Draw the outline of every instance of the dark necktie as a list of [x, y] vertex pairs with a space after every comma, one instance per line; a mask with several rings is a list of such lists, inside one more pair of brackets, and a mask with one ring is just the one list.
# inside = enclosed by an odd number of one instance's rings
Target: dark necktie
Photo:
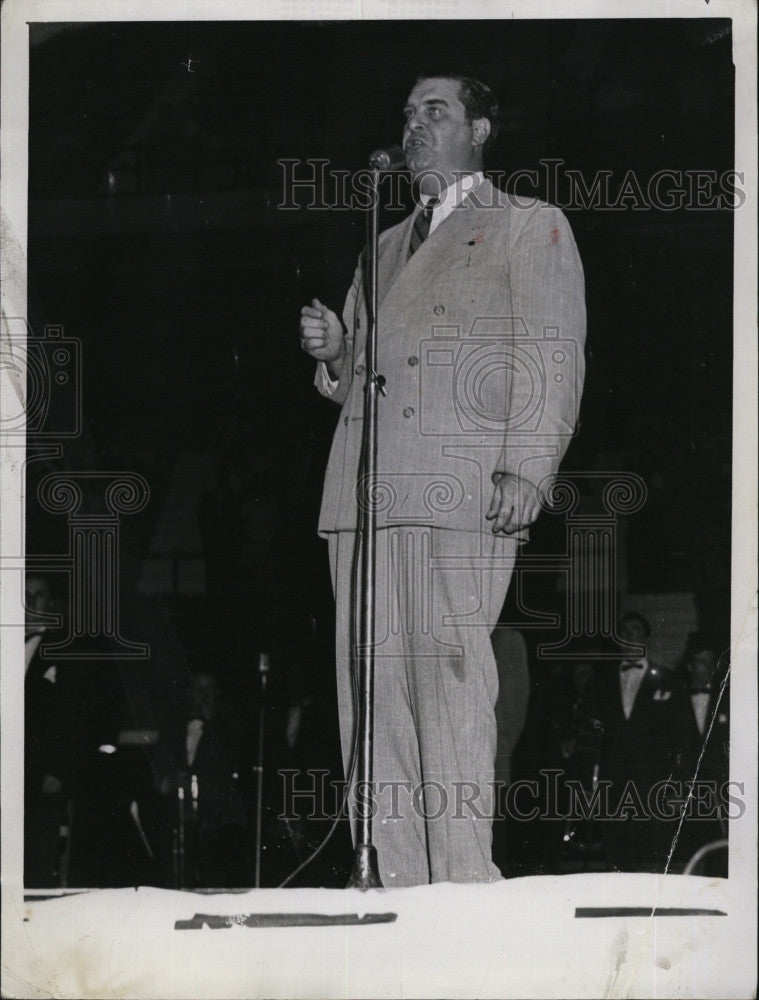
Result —
[[414, 254], [419, 247], [427, 238], [429, 234], [433, 210], [439, 201], [439, 197], [432, 197], [427, 203], [423, 209], [418, 214], [415, 219], [411, 235], [409, 247], [409, 258]]

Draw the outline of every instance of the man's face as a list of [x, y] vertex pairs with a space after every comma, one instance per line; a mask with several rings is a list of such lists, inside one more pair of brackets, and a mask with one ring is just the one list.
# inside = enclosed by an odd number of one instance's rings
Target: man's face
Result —
[[574, 686], [577, 691], [582, 691], [592, 679], [594, 674], [594, 668], [592, 663], [582, 661], [575, 664], [573, 670], [573, 680]]
[[643, 623], [637, 619], [632, 618], [623, 620], [621, 627], [621, 638], [627, 643], [645, 646], [647, 642], [646, 632]]
[[703, 650], [692, 654], [687, 664], [688, 670], [694, 683], [700, 685], [704, 685], [709, 683], [715, 670], [717, 662], [714, 652], [710, 650]]
[[413, 88], [404, 110], [405, 121], [402, 142], [408, 167], [415, 179], [420, 178], [422, 192], [438, 194], [442, 182], [434, 176], [424, 176], [427, 171], [442, 176], [443, 187], [453, 181], [456, 172], [480, 169], [480, 151], [482, 143], [487, 136], [488, 124], [486, 119], [468, 123], [464, 106], [459, 98], [460, 86], [459, 81], [442, 78], [430, 78], [422, 81]]
[[210, 719], [214, 717], [216, 708], [217, 694], [216, 680], [213, 675], [202, 672], [192, 678], [190, 690], [191, 705], [201, 718]]
[[40, 628], [44, 620], [44, 614], [49, 608], [51, 596], [48, 582], [41, 577], [28, 576], [25, 581], [26, 629], [27, 634]]

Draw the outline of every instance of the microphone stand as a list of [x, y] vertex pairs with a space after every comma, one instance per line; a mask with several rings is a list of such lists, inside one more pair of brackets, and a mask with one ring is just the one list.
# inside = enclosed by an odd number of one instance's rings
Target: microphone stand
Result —
[[184, 803], [184, 788], [181, 783], [177, 790], [177, 806], [178, 812], [176, 864], [176, 888], [181, 889], [185, 887], [185, 826]]
[[269, 653], [261, 652], [259, 656], [260, 700], [259, 706], [257, 763], [254, 769], [257, 775], [256, 796], [255, 851], [254, 888], [260, 888], [262, 841], [263, 793], [264, 763], [264, 732], [266, 713], [267, 682], [270, 665]]
[[[373, 491], [376, 476], [377, 392], [383, 391], [383, 378], [376, 373], [376, 319], [378, 312], [377, 252], [379, 171], [388, 167], [375, 161], [374, 153], [369, 163], [373, 168], [374, 197], [372, 206], [370, 247], [371, 261], [370, 319], [367, 343], [367, 381], [365, 402], [364, 451], [368, 503], [361, 505], [366, 508], [359, 527], [362, 541], [361, 562], [362, 611], [358, 657], [360, 673], [360, 708], [358, 716], [358, 759], [360, 780], [372, 781], [373, 668], [375, 558], [376, 548], [376, 515]], [[360, 821], [355, 852], [354, 866], [348, 887], [363, 889], [383, 887], [378, 872], [376, 849], [372, 844], [371, 815], [370, 805], [362, 801], [358, 814]], [[396, 920], [396, 913], [346, 914], [323, 915], [279, 913], [255, 915], [268, 926], [295, 927], [309, 924], [317, 918], [319, 925], [363, 925], [367, 923], [388, 923]], [[259, 663], [262, 688], [265, 692], [269, 662], [262, 657]], [[263, 771], [261, 749], [259, 755], [260, 775]]]
[[[369, 159], [372, 170], [372, 197], [370, 213], [369, 264], [369, 320], [366, 345], [366, 375], [362, 453], [364, 457], [359, 478], [362, 488], [359, 492], [360, 585], [361, 603], [356, 655], [359, 679], [357, 783], [365, 793], [373, 789], [373, 719], [376, 550], [376, 510], [375, 493], [377, 462], [377, 393], [384, 390], [384, 379], [376, 371], [378, 292], [379, 182], [380, 165], [374, 155]], [[357, 797], [357, 829], [353, 868], [347, 887], [361, 889], [382, 888], [378, 867], [376, 849], [372, 842], [371, 797], [364, 794]]]

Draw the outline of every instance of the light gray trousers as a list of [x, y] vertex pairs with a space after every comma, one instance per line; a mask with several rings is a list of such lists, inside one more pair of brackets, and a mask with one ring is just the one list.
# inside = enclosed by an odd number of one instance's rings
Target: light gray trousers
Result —
[[[497, 671], [490, 638], [505, 600], [518, 544], [503, 536], [403, 525], [377, 531], [374, 751], [375, 812], [373, 834], [383, 884], [389, 888], [443, 881], [464, 882], [492, 881], [501, 877], [491, 855], [496, 722], [494, 708], [498, 692]], [[355, 711], [351, 651], [352, 565], [356, 534], [336, 531], [328, 536], [331, 572], [336, 601], [336, 650], [338, 701], [343, 759], [347, 772], [353, 747]]]

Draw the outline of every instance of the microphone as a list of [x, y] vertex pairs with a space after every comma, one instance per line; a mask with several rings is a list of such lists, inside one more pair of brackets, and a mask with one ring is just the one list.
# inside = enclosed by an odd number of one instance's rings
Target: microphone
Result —
[[375, 168], [381, 171], [391, 171], [400, 170], [404, 168], [406, 164], [404, 152], [400, 146], [393, 146], [386, 149], [378, 149], [372, 152], [369, 158], [369, 163], [370, 167]]

